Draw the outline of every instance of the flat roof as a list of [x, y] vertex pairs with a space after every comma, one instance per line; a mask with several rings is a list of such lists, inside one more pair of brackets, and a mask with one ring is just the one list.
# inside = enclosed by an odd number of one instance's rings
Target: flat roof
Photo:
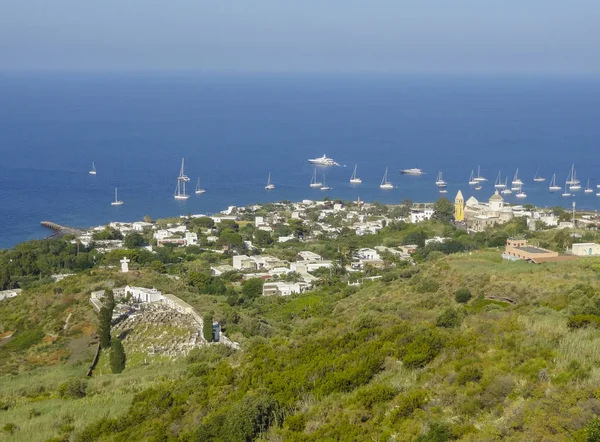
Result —
[[520, 250], [528, 253], [532, 253], [536, 254], [540, 253], [545, 253], [552, 252], [547, 250], [535, 247], [529, 246], [525, 246], [523, 247], [516, 247], [517, 250]]

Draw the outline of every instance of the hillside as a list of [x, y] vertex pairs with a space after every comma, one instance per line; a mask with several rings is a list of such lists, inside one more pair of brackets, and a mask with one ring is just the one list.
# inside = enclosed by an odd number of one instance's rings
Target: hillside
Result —
[[[496, 440], [591, 440], [595, 417], [600, 413], [600, 331], [594, 326], [596, 315], [600, 316], [600, 259], [539, 265], [501, 261], [497, 250], [434, 256], [414, 269], [401, 268], [384, 274], [383, 279], [354, 288], [333, 280], [308, 293], [284, 297], [259, 298], [250, 303], [231, 306], [225, 296], [198, 294], [183, 282], [142, 271], [127, 276], [128, 280], [178, 292], [201, 312], [209, 307], [244, 348], [237, 353], [218, 345], [198, 349], [184, 359], [151, 361], [147, 366], [138, 357], [121, 375], [109, 374], [103, 359], [96, 374], [85, 383], [83, 395], [65, 393], [64, 382], [83, 379], [88, 361], [70, 361], [75, 341], [91, 334], [94, 322], [86, 303], [88, 291], [116, 275], [109, 273], [81, 274], [54, 285], [36, 287], [27, 295], [0, 303], [3, 330], [14, 328], [33, 316], [44, 331], [34, 344], [13, 339], [10, 359], [2, 348], [2, 357], [0, 386], [0, 426], [8, 440], [114, 440], [265, 440], [320, 441], [324, 440], [471, 441]], [[467, 288], [473, 297], [465, 304], [455, 302], [456, 290]], [[58, 331], [71, 312], [71, 325], [66, 333]], [[49, 339], [48, 330], [57, 330], [57, 339]], [[585, 321], [575, 315], [591, 315]], [[32, 371], [27, 364], [41, 365]]]

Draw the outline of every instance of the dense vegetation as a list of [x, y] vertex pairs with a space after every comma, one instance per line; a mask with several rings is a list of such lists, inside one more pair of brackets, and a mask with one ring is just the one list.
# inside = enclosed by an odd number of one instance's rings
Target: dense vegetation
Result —
[[[158, 254], [147, 258], [136, 237], [131, 250], [111, 252], [97, 260], [109, 264], [124, 255], [132, 257], [134, 271], [126, 275], [98, 267], [80, 269], [78, 275], [52, 284], [33, 266], [17, 278], [26, 287], [22, 296], [0, 302], [0, 335], [15, 332], [0, 348], [0, 436], [10, 440], [231, 441], [265, 440], [318, 441], [327, 440], [468, 441], [499, 440], [600, 441], [600, 368], [600, 259], [537, 266], [521, 262], [503, 262], [498, 253], [507, 236], [525, 232], [525, 225], [518, 219], [504, 226], [471, 236], [439, 221], [417, 225], [391, 223], [376, 235], [359, 236], [347, 231], [334, 241], [326, 237], [312, 243], [270, 243], [263, 238], [265, 253], [288, 259], [299, 250], [311, 250], [337, 262], [336, 268], [325, 274], [315, 291], [283, 298], [259, 296], [261, 283], [254, 278], [242, 283], [235, 275], [209, 276], [208, 267], [224, 257], [198, 247], [185, 250], [163, 247]], [[219, 321], [229, 336], [242, 344], [242, 352], [213, 344], [193, 351], [182, 361], [126, 355], [120, 340], [104, 330], [86, 302], [90, 291], [106, 287], [108, 280], [116, 286], [127, 284], [153, 286], [184, 298], [204, 316], [205, 322]], [[342, 268], [357, 248], [378, 245], [421, 244], [414, 266], [387, 256], [396, 265], [383, 269], [366, 269], [360, 274], [382, 276], [355, 288], [347, 283], [356, 279]], [[106, 345], [94, 377], [84, 379], [92, 352], [78, 352], [75, 342], [98, 333]], [[236, 247], [237, 238], [257, 238], [251, 225], [229, 223], [216, 234], [225, 233], [224, 245]], [[560, 231], [537, 231], [529, 239], [549, 247], [560, 247], [574, 239]], [[437, 235], [451, 239], [425, 246], [426, 240]], [[203, 219], [193, 228], [214, 228]], [[594, 239], [595, 232], [581, 232], [584, 240]], [[159, 273], [164, 270], [177, 278]]]

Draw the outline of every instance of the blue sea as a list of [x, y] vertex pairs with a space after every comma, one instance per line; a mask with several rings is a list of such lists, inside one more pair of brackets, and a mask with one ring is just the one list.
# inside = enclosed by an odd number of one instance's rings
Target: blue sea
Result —
[[[600, 79], [587, 77], [521, 77], [370, 75], [242, 75], [98, 73], [2, 73], [0, 80], [0, 247], [9, 247], [22, 241], [45, 237], [49, 232], [38, 225], [43, 219], [81, 228], [113, 221], [133, 221], [149, 215], [155, 218], [192, 213], [213, 213], [230, 206], [281, 200], [336, 198], [397, 203], [407, 198], [416, 201], [432, 201], [440, 197], [433, 182], [439, 169], [449, 183], [447, 196], [452, 199], [459, 188], [467, 196], [488, 200], [499, 169], [511, 179], [517, 167], [526, 184], [527, 202], [542, 206], [570, 205], [596, 210], [600, 205], [600, 198], [595, 196], [596, 184], [600, 184]], [[562, 186], [573, 162], [584, 187], [589, 178], [595, 194], [578, 193], [572, 200], [547, 192], [548, 183], [532, 183], [536, 171], [549, 179], [554, 172]], [[334, 189], [327, 192], [308, 188], [313, 169], [306, 160], [325, 154], [333, 158], [343, 166], [326, 169], [325, 182]], [[192, 197], [184, 203], [173, 198], [182, 156], [191, 180], [188, 187]], [[470, 174], [479, 164], [488, 181], [479, 193], [466, 185]], [[422, 167], [428, 174], [417, 178], [399, 174], [400, 168]], [[396, 190], [382, 191], [379, 186], [385, 167]], [[353, 188], [348, 181], [355, 163], [364, 184]], [[198, 176], [207, 192], [199, 197], [192, 193]], [[119, 207], [110, 206], [115, 185], [124, 204]], [[264, 189], [269, 172], [277, 189], [268, 193]], [[93, 160], [99, 173], [95, 177], [88, 174]]]

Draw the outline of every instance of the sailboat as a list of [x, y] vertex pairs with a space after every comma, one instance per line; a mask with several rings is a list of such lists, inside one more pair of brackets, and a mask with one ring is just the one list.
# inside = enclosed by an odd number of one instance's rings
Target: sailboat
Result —
[[115, 199], [112, 203], [111, 201], [111, 205], [116, 206], [122, 205], [123, 203], [123, 201], [120, 201], [118, 198], [118, 194], [116, 186], [115, 189]]
[[319, 188], [323, 191], [331, 190], [332, 188], [326, 185], [325, 182], [325, 173], [323, 173], [323, 184], [321, 188]]
[[521, 189], [523, 188], [519, 188], [519, 189], [515, 196], [517, 197], [515, 198], [523, 199], [527, 197], [527, 194]]
[[92, 169], [89, 172], [90, 175], [96, 175], [97, 171], [96, 173], [95, 163], [93, 161], [92, 165]]
[[500, 170], [494, 186], [497, 189], [503, 189], [506, 187], [505, 183], [502, 182], [501, 177], [501, 173]]
[[474, 181], [480, 182], [484, 182], [487, 181], [487, 178], [481, 176], [480, 171], [480, 167], [478, 164], [478, 172], [477, 177], [474, 178]]
[[449, 191], [445, 188], [440, 188], [439, 193], [442, 194], [447, 194], [448, 192]]
[[350, 183], [353, 184], [361, 184], [362, 182], [361, 178], [357, 177], [357, 164], [355, 164], [355, 167], [352, 175], [350, 179]]
[[593, 193], [593, 189], [590, 186], [590, 181], [588, 178], [586, 189], [585, 187], [584, 193], [589, 194], [589, 193]]
[[389, 182], [387, 178], [388, 174], [388, 168], [386, 167], [384, 175], [381, 182], [380, 187], [382, 189], [393, 189], [393, 185]]
[[549, 187], [549, 191], [552, 192], [558, 191], [562, 189], [562, 187], [556, 185], [556, 174], [554, 173], [551, 181]]
[[182, 158], [182, 160], [180, 172], [178, 179], [185, 182], [189, 182], [190, 180], [190, 179], [184, 172], [184, 158]]
[[567, 180], [565, 184], [564, 191], [562, 194], [563, 197], [568, 197], [572, 195], [569, 190], [571, 188], [568, 186], [569, 180]]
[[446, 187], [447, 185], [446, 181], [443, 180], [442, 171], [439, 171], [437, 178], [435, 183], [437, 187], [442, 188]]
[[523, 184], [522, 180], [518, 177], [518, 167], [512, 181], [513, 189], [514, 191], [514, 187], [517, 186], [522, 186]]
[[546, 178], [541, 176], [538, 176], [539, 168], [536, 171], [535, 175], [533, 179], [534, 182], [545, 182], [546, 180]]
[[502, 191], [501, 189], [501, 194], [505, 195], [509, 195], [513, 193], [511, 189], [507, 186], [508, 180], [507, 182], [508, 178], [509, 177], [505, 177], [504, 187]]
[[320, 188], [322, 185], [322, 183], [317, 181], [317, 171], [315, 167], [314, 172], [311, 180], [310, 187], [313, 188]]
[[195, 194], [202, 194], [206, 192], [206, 190], [200, 187], [200, 179], [198, 178], [196, 187], [195, 192]]
[[268, 191], [275, 189], [274, 183], [273, 185], [271, 182], [271, 175], [269, 172], [267, 184], [265, 187], [265, 190], [270, 190]]
[[474, 177], [474, 171], [472, 170], [468, 184], [471, 185], [477, 185], [478, 183], [478, 182]]
[[574, 186], [580, 184], [580, 181], [576, 179], [576, 174], [574, 166], [574, 164], [573, 164], [569, 175], [567, 179], [566, 184], [570, 186]]

